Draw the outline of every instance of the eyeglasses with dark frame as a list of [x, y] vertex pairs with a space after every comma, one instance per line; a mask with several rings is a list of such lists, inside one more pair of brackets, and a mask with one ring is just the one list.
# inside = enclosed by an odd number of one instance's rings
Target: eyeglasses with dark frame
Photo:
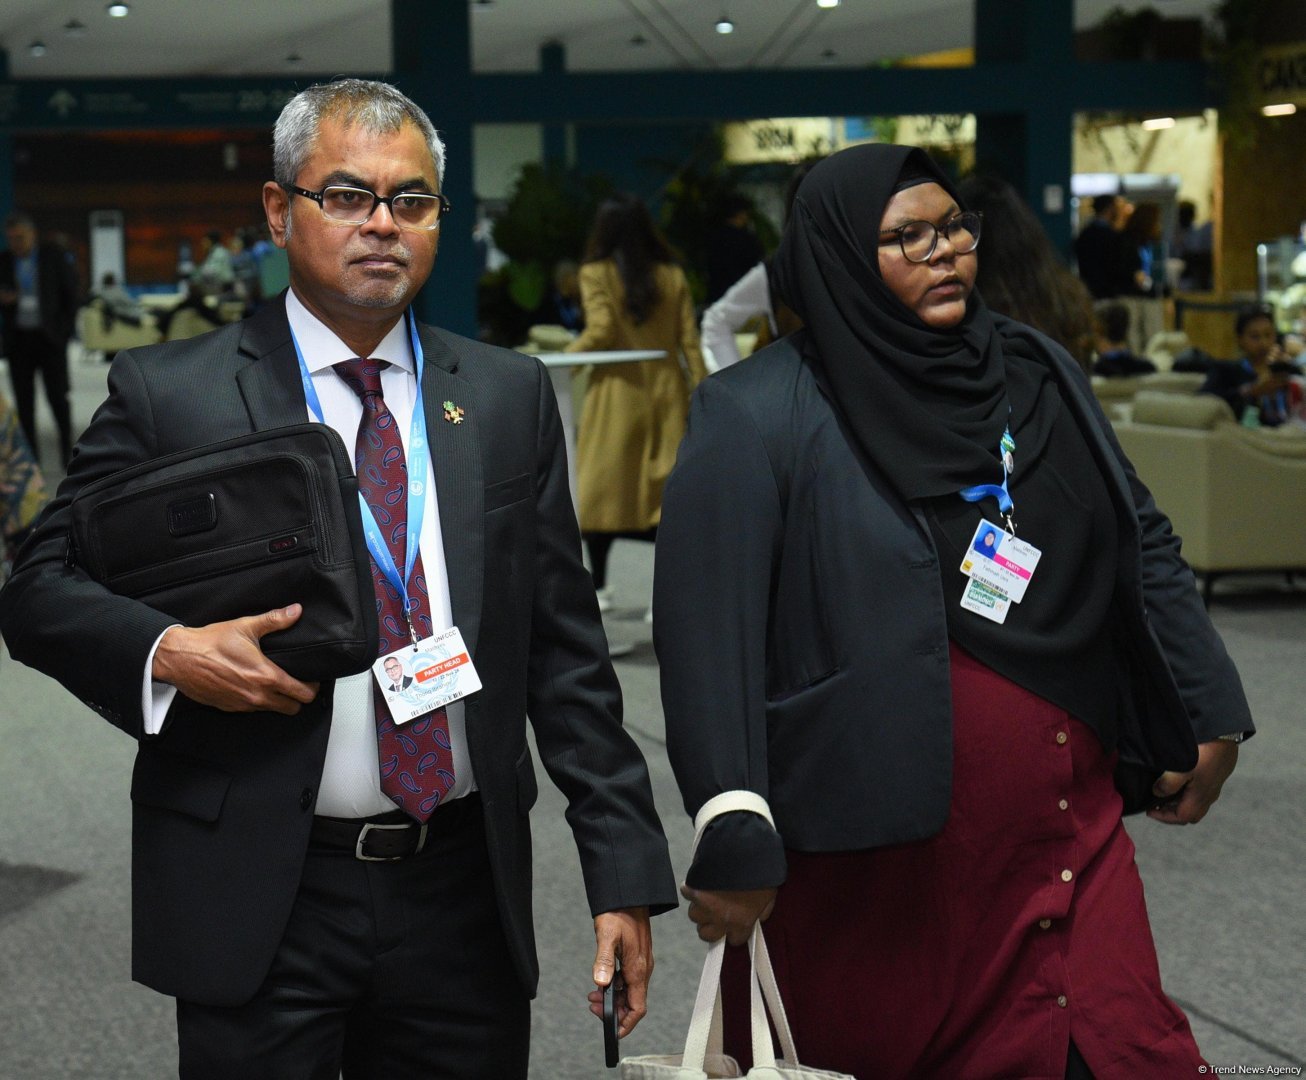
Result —
[[335, 224], [359, 226], [369, 220], [378, 205], [386, 205], [396, 225], [402, 229], [429, 231], [437, 228], [441, 220], [452, 208], [444, 194], [401, 191], [385, 198], [367, 189], [346, 185], [329, 185], [317, 192], [287, 184], [281, 184], [286, 191], [310, 199], [318, 204], [325, 218]]
[[965, 254], [975, 251], [979, 244], [982, 221], [982, 211], [964, 211], [953, 216], [940, 226], [925, 220], [913, 220], [889, 230], [882, 230], [879, 241], [881, 245], [894, 242], [891, 238], [896, 238], [904, 256], [911, 263], [926, 263], [936, 251], [939, 234], [944, 233], [957, 254]]

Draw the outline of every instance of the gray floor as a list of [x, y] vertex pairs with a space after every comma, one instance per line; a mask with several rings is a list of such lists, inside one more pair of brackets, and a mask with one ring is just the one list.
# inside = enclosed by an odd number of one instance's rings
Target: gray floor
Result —
[[[176, 1075], [171, 1002], [128, 981], [128, 779], [134, 745], [48, 680], [4, 657], [0, 665], [0, 1080], [148, 1080]], [[1306, 721], [1301, 664], [1306, 663], [1306, 591], [1263, 579], [1232, 579], [1221, 585], [1213, 615], [1243, 673], [1261, 733], [1247, 748], [1224, 797], [1204, 824], [1179, 830], [1140, 819], [1132, 823], [1168, 991], [1185, 1006], [1207, 1058], [1218, 1067], [1300, 1066], [1306, 1059], [1306, 1004], [1302, 999], [1306, 809], [1300, 771], [1306, 763]], [[542, 987], [534, 1012], [533, 1079], [604, 1077], [599, 1027], [585, 1008], [593, 941], [575, 855], [556, 791], [546, 784], [535, 812], [537, 923], [541, 947]], [[627, 701], [627, 722], [647, 757], [678, 871], [685, 867], [690, 833], [666, 759], [655, 662], [643, 616], [650, 588], [651, 551], [646, 545], [622, 542], [612, 553], [618, 608], [608, 619], [611, 640], [633, 648], [616, 662]], [[656, 965], [649, 1017], [623, 1046], [625, 1055], [669, 1051], [681, 1044], [702, 954], [681, 910], [655, 920]], [[104, 367], [79, 361], [74, 364], [75, 414], [83, 423], [103, 392]]]

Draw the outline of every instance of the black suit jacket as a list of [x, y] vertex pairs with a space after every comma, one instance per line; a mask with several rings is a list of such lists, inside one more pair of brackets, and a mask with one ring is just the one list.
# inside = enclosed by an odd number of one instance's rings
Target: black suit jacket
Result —
[[[76, 270], [63, 249], [51, 244], [40, 244], [37, 248], [37, 286], [42, 330], [53, 344], [65, 344], [73, 335], [80, 292]], [[17, 289], [15, 260], [12, 251], [0, 251], [0, 292]], [[0, 305], [0, 316], [3, 320], [3, 342], [6, 354], [12, 354], [16, 304]]]
[[[705, 381], [695, 393], [685, 440], [665, 490], [656, 554], [654, 626], [671, 763], [690, 814], [721, 791], [743, 787], [768, 798], [779, 834], [753, 814], [732, 815], [706, 834], [689, 883], [754, 887], [779, 881], [741, 880], [733, 868], [784, 869], [780, 844], [806, 851], [857, 850], [929, 837], [944, 826], [950, 805], [952, 753], [948, 634], [938, 556], [923, 511], [900, 500], [886, 477], [859, 453], [792, 336]], [[1063, 400], [1082, 428], [1114, 501], [1120, 529], [1114, 612], [1120, 639], [1121, 757], [1154, 770], [1192, 768], [1198, 741], [1253, 727], [1238, 675], [1208, 618], [1175, 535], [1128, 463], [1082, 372], [1068, 355], [1048, 341]], [[732, 882], [704, 880], [695, 869], [732, 867]]]
[[[296, 895], [327, 743], [333, 683], [297, 716], [223, 714], [178, 696], [160, 736], [144, 737], [140, 695], [148, 650], [171, 619], [104, 589], [65, 562], [70, 500], [84, 484], [137, 462], [255, 430], [304, 422], [307, 408], [282, 300], [243, 322], [191, 340], [121, 352], [110, 371], [110, 393], [83, 437], [67, 478], [19, 558], [14, 575], [0, 597], [0, 625], [15, 657], [55, 677], [92, 708], [140, 741], [133, 776], [133, 977], [167, 994], [212, 1005], [236, 1005], [252, 996], [267, 971]], [[527, 815], [538, 790], [525, 732], [529, 713], [544, 767], [566, 795], [592, 913], [645, 903], [660, 911], [676, 904], [675, 885], [644, 762], [621, 724], [621, 702], [590, 580], [581, 562], [559, 419], [548, 376], [537, 360], [421, 326], [428, 433], [454, 617], [485, 685], [465, 705], [468, 749], [484, 805], [489, 851], [502, 920], [522, 982], [533, 994], [538, 976], [531, 916], [531, 849]], [[461, 425], [442, 420], [446, 399], [465, 410]]]
[[1075, 240], [1074, 247], [1079, 276], [1095, 299], [1111, 298], [1135, 292], [1127, 243], [1121, 233], [1100, 219], [1094, 218], [1085, 225]]

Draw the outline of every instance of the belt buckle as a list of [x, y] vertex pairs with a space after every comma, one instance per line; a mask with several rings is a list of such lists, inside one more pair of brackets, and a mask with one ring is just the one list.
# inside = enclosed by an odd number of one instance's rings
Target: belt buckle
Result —
[[[373, 830], [395, 831], [408, 829], [412, 826], [407, 823], [398, 823], [394, 824], [365, 822], [360, 830], [355, 849], [355, 858], [361, 861], [384, 862], [402, 860], [410, 855], [373, 856], [365, 854], [363, 849], [368, 833]], [[408, 854], [414, 855], [419, 853], [423, 850], [427, 834], [427, 823], [421, 823], [417, 843], [413, 852]]]

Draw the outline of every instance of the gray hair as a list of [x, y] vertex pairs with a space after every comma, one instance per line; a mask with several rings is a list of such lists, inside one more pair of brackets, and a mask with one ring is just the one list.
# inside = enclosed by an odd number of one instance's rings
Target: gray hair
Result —
[[358, 125], [371, 134], [388, 134], [398, 131], [405, 122], [411, 122], [425, 138], [435, 166], [437, 184], [442, 184], [445, 157], [444, 146], [426, 113], [409, 98], [388, 83], [352, 78], [347, 78], [306, 88], [287, 103], [276, 122], [273, 140], [274, 179], [280, 184], [294, 184], [315, 146], [321, 122], [325, 118], [337, 119], [347, 126]]

